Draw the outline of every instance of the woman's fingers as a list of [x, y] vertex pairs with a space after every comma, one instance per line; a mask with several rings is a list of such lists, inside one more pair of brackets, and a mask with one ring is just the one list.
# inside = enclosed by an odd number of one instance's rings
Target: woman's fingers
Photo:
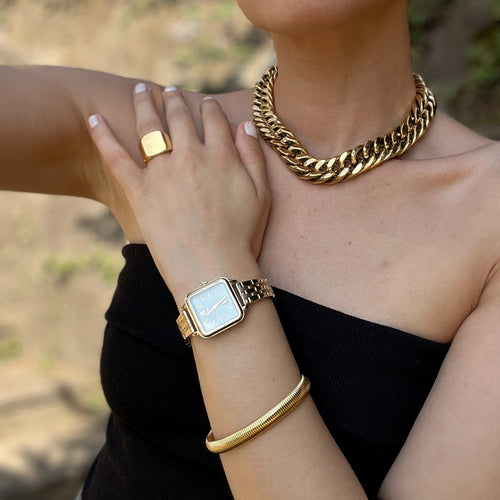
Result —
[[222, 162], [233, 156], [237, 160], [232, 166], [237, 166], [241, 161], [252, 179], [258, 196], [268, 196], [269, 192], [265, 159], [259, 142], [254, 124], [250, 121], [242, 123], [238, 126], [234, 140], [228, 119], [219, 103], [214, 98], [204, 98], [201, 107], [201, 114], [206, 148], [212, 149], [220, 155]]
[[132, 190], [140, 185], [140, 179], [142, 174], [142, 170], [138, 168], [134, 161], [118, 141], [104, 120], [100, 115], [91, 115], [88, 120], [90, 135], [101, 156], [102, 160], [123, 188], [128, 196]]
[[136, 118], [136, 127], [139, 138], [141, 138], [148, 133], [158, 130], [164, 131], [164, 126], [159, 116], [153, 101], [152, 95], [148, 87], [145, 83], [138, 83], [134, 89], [134, 106]]
[[200, 108], [204, 134], [204, 139], [205, 145], [217, 148], [224, 147], [230, 147], [233, 143], [232, 131], [228, 120], [219, 103], [213, 98], [207, 97], [203, 99]]
[[195, 143], [200, 143], [195, 124], [191, 113], [180, 91], [174, 87], [168, 87], [163, 90], [163, 95], [165, 107], [166, 118], [174, 149], [179, 148], [183, 150], [189, 149]]
[[257, 137], [257, 132], [254, 123], [251, 121], [241, 122], [236, 131], [235, 144], [238, 152], [241, 159], [253, 181], [258, 195], [264, 199], [269, 203], [270, 199], [270, 195], [266, 164], [263, 152]]

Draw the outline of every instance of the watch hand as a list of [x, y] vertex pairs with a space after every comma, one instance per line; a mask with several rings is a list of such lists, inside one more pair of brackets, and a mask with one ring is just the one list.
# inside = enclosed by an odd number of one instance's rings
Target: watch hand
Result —
[[207, 311], [207, 315], [208, 315], [216, 309], [222, 304], [227, 301], [227, 294], [225, 294], [222, 298]]

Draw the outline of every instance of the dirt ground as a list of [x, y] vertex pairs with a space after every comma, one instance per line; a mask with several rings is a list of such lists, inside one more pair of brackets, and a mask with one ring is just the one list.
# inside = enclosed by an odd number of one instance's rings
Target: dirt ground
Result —
[[[89, 200], [41, 195], [0, 192], [0, 449], [0, 500], [62, 500], [73, 497], [90, 462], [102, 443], [104, 423], [107, 409], [99, 384], [99, 355], [104, 325], [104, 313], [110, 301], [122, 260], [120, 250], [125, 241], [118, 226], [106, 208]], [[273, 56], [268, 36], [252, 28], [235, 7], [233, 0], [192, 0], [156, 2], [152, 0], [84, 0], [0, 0], [0, 64], [43, 64], [85, 67], [203, 90], [218, 90], [253, 85]], [[498, 129], [488, 124], [485, 130], [493, 136], [500, 136]], [[443, 83], [442, 75], [436, 75], [436, 81]]]
[[0, 499], [7, 500], [29, 497], [21, 496], [50, 483], [60, 484], [61, 479], [79, 477], [102, 444], [106, 407], [99, 383], [99, 353], [104, 322], [103, 314], [111, 298], [116, 275], [121, 265], [120, 249], [123, 239], [105, 208], [86, 200], [3, 192], [0, 196], [0, 226], [3, 236], [0, 246], [0, 272], [2, 287], [0, 298]]

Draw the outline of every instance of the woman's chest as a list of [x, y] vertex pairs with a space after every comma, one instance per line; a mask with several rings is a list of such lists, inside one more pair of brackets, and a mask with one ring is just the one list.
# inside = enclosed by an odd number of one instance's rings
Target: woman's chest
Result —
[[484, 283], [486, 265], [479, 240], [464, 217], [465, 209], [457, 209], [459, 202], [446, 189], [441, 192], [420, 192], [414, 189], [403, 191], [398, 183], [382, 182], [380, 176], [358, 180], [358, 184], [322, 186], [293, 186], [293, 182], [281, 187], [284, 191], [274, 189], [272, 209], [259, 262], [264, 274], [277, 286], [326, 306], [440, 342], [450, 342], [458, 328], [474, 306]]

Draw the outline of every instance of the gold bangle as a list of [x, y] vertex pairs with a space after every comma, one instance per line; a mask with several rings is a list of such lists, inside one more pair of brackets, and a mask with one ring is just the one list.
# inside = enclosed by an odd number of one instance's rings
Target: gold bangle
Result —
[[309, 392], [310, 387], [310, 383], [308, 378], [302, 375], [299, 383], [291, 393], [284, 399], [261, 417], [242, 429], [224, 438], [215, 441], [212, 429], [207, 436], [206, 443], [208, 450], [214, 453], [224, 453], [254, 438], [266, 430], [300, 405]]

